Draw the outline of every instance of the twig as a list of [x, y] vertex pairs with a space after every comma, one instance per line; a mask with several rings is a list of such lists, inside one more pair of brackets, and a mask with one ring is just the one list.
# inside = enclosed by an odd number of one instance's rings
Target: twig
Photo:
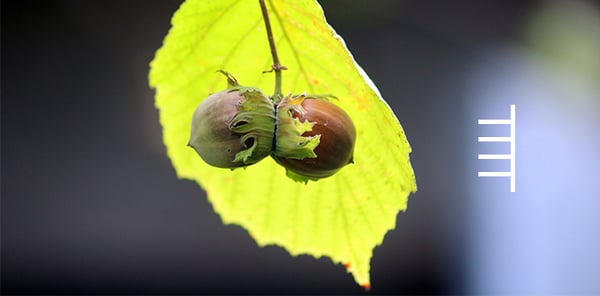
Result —
[[282, 96], [281, 86], [282, 84], [282, 78], [281, 71], [288, 69], [280, 63], [275, 44], [272, 31], [268, 14], [266, 6], [264, 0], [259, 0], [264, 21], [271, 53], [272, 54], [273, 62], [272, 69], [266, 72], [275, 71], [275, 82], [274, 99], [279, 100]]

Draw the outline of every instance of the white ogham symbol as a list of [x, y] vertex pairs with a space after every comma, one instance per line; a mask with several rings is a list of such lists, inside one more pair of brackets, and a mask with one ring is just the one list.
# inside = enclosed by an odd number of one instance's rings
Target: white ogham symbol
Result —
[[478, 154], [478, 159], [483, 160], [510, 160], [510, 171], [506, 172], [504, 171], [478, 172], [478, 177], [510, 177], [510, 192], [516, 192], [516, 148], [516, 106], [513, 104], [510, 105], [510, 119], [478, 119], [478, 125], [510, 125], [510, 136], [506, 137], [478, 137], [478, 142], [510, 142], [510, 153], [506, 154]]

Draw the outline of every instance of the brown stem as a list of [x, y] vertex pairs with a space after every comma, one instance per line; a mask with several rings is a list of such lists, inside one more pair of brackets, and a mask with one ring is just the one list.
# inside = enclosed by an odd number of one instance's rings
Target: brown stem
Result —
[[273, 62], [272, 69], [275, 73], [275, 87], [274, 96], [277, 101], [282, 96], [281, 87], [282, 82], [281, 71], [287, 69], [286, 67], [280, 64], [274, 40], [269, 18], [266, 6], [264, 0], [259, 0], [264, 21], [271, 53], [272, 54]]

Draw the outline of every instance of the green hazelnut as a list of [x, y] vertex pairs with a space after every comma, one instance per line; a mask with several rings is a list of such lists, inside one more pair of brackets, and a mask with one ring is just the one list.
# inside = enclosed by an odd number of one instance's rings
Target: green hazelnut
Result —
[[222, 72], [230, 77], [230, 88], [211, 95], [201, 102], [194, 112], [192, 120], [190, 139], [188, 145], [192, 147], [203, 160], [210, 165], [222, 168], [236, 168], [253, 164], [271, 154], [274, 136], [275, 124], [274, 106], [271, 100], [258, 89], [249, 87], [241, 87], [228, 73]]

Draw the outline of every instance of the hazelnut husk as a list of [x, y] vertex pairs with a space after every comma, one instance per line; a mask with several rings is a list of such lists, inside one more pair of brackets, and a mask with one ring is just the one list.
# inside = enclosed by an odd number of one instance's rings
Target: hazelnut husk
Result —
[[203, 160], [210, 165], [222, 168], [236, 168], [253, 164], [271, 154], [274, 136], [275, 122], [274, 106], [271, 100], [256, 88], [238, 86], [236, 82], [232, 87], [211, 95], [201, 102], [193, 114], [190, 139], [188, 145], [192, 147]]

